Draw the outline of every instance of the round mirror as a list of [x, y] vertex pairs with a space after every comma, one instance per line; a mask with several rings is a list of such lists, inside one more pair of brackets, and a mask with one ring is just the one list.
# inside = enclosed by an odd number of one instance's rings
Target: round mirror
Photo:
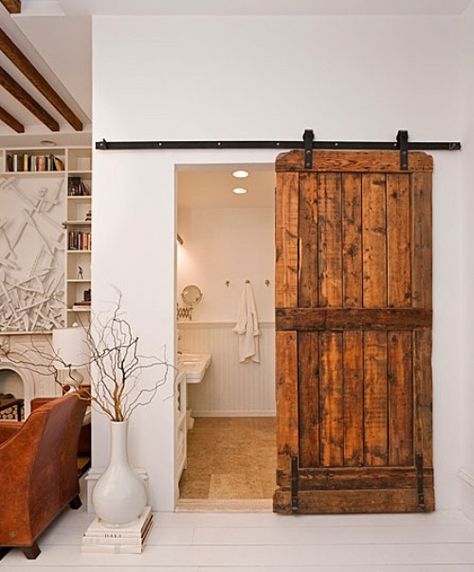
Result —
[[189, 285], [185, 287], [182, 292], [181, 296], [184, 302], [188, 306], [193, 307], [199, 303], [202, 299], [203, 295], [199, 287], [195, 285]]

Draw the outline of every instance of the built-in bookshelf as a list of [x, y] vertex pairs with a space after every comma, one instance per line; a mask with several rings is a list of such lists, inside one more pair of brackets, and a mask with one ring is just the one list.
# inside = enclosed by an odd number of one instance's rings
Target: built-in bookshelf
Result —
[[66, 237], [66, 267], [65, 271], [66, 279], [66, 298], [67, 310], [66, 323], [69, 327], [76, 322], [87, 326], [90, 321], [91, 299], [91, 282], [92, 220], [92, 150], [88, 148], [68, 148], [66, 160], [67, 168], [67, 220], [65, 224], [67, 230]]
[[12, 148], [0, 149], [0, 176], [8, 181], [12, 181], [21, 191], [23, 201], [29, 201], [28, 192], [30, 188], [36, 198], [42, 187], [58, 189], [65, 199], [60, 202], [64, 207], [64, 274], [65, 278], [63, 320], [65, 326], [71, 326], [77, 322], [87, 326], [90, 321], [91, 301], [92, 199], [92, 149], [88, 147], [52, 147]]

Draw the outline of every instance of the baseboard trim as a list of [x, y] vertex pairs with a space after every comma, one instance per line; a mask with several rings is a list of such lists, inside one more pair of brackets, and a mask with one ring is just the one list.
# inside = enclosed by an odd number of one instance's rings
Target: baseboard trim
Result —
[[464, 513], [467, 518], [474, 521], [474, 476], [465, 469], [461, 468], [457, 474], [460, 480], [460, 510]]
[[260, 410], [249, 411], [233, 410], [227, 410], [217, 411], [207, 410], [197, 411], [193, 409], [192, 411], [192, 415], [194, 418], [203, 417], [276, 417], [276, 411]]
[[273, 503], [272, 499], [178, 499], [176, 505], [175, 512], [222, 512], [226, 513], [231, 512], [272, 512], [273, 508]]

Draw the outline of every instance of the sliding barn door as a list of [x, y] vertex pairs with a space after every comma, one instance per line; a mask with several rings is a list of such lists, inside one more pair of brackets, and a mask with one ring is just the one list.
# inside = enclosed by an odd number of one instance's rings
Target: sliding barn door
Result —
[[410, 152], [408, 170], [401, 170], [399, 152], [313, 152], [313, 168], [304, 169], [303, 151], [292, 151], [277, 158], [276, 221], [276, 366], [278, 465], [274, 510], [280, 512], [322, 513], [434, 511], [431, 414], [432, 402], [431, 375], [431, 335], [432, 313], [431, 272], [431, 192], [432, 158], [424, 153]]

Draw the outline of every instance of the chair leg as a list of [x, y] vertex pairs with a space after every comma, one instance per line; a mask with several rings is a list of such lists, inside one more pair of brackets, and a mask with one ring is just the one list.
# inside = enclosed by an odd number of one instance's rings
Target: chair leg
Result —
[[11, 549], [10, 547], [0, 547], [0, 562], [6, 555]]
[[75, 510], [79, 509], [82, 505], [82, 503], [79, 495], [76, 495], [69, 504], [70, 508]]
[[41, 552], [41, 551], [37, 543], [37, 541], [30, 546], [21, 548], [23, 549], [22, 550], [27, 559], [32, 560], [37, 558]]

